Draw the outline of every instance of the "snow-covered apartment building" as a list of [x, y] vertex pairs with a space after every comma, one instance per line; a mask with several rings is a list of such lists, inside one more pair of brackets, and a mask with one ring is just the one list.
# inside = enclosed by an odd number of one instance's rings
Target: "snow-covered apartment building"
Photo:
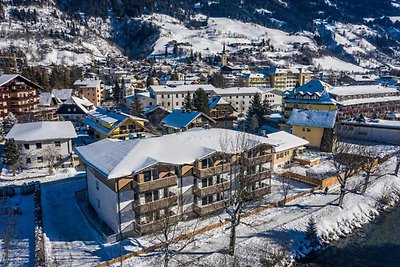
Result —
[[267, 94], [263, 91], [255, 87], [245, 87], [217, 88], [209, 84], [202, 85], [182, 85], [174, 87], [164, 86], [149, 86], [150, 97], [156, 100], [157, 104], [170, 110], [173, 110], [178, 108], [182, 108], [186, 95], [189, 93], [193, 99], [194, 94], [197, 89], [202, 88], [211, 96], [220, 96], [226, 100], [238, 113], [245, 113], [250, 106], [251, 100], [256, 93], [260, 94], [262, 98], [266, 97], [273, 102], [277, 101], [275, 96], [271, 91]]
[[121, 228], [124, 235], [128, 236], [137, 233], [143, 234], [161, 228], [167, 214], [170, 222], [175, 222], [188, 216], [203, 216], [224, 210], [227, 206], [230, 190], [235, 190], [236, 178], [239, 169], [243, 172], [249, 197], [255, 199], [262, 197], [270, 192], [270, 179], [273, 168], [273, 153], [280, 154], [279, 164], [282, 164], [282, 159], [290, 150], [308, 143], [296, 137], [288, 138], [286, 132], [284, 136], [264, 137], [223, 129], [194, 129], [186, 132], [152, 138], [123, 141], [107, 139], [82, 147], [77, 147], [75, 151], [86, 166], [88, 199], [100, 218], [117, 233], [119, 229], [119, 218], [121, 218]]
[[7, 140], [13, 138], [18, 145], [20, 154], [20, 165], [24, 168], [40, 168], [49, 167], [49, 160], [54, 160], [54, 163], [62, 165], [68, 161], [68, 164], [71, 164], [72, 148], [72, 139], [78, 137], [71, 122], [67, 121], [43, 121], [37, 122], [15, 124], [6, 137]]

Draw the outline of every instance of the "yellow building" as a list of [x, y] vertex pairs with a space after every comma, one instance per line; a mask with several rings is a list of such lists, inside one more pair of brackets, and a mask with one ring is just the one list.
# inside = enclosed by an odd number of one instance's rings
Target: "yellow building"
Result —
[[264, 74], [258, 73], [247, 73], [249, 74], [245, 74], [241, 77], [243, 84], [244, 87], [267, 87], [268, 83], [268, 79], [266, 79]]
[[296, 136], [304, 139], [308, 141], [310, 147], [319, 148], [325, 151], [332, 143], [333, 134], [332, 135], [335, 124], [337, 114], [337, 110], [330, 111], [322, 110], [315, 110], [293, 109], [288, 121], [288, 125], [292, 125], [292, 133]]
[[87, 99], [97, 107], [101, 106], [101, 105], [104, 100], [105, 93], [105, 89], [103, 81], [96, 79], [91, 78], [88, 78], [84, 79], [78, 80], [74, 82], [75, 89], [82, 98], [82, 96]]
[[144, 136], [145, 134], [149, 134], [149, 131], [144, 124], [148, 121], [145, 119], [133, 116], [120, 112], [115, 112], [101, 108], [97, 108], [96, 110], [89, 112], [87, 118], [84, 119], [83, 123], [89, 127], [89, 135], [90, 135], [97, 139], [102, 139], [109, 138], [114, 139], [127, 140], [132, 138], [136, 138]]
[[262, 72], [267, 75], [269, 79], [270, 85], [272, 88], [283, 89], [292, 89], [299, 85], [301, 86], [305, 84], [310, 81], [311, 81], [312, 77], [312, 72], [306, 70], [302, 68], [283, 69], [281, 68], [273, 67]]

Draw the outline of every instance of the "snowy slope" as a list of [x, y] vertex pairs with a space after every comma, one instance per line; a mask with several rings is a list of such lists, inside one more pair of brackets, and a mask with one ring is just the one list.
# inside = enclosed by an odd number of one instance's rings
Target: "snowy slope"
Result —
[[[7, 5], [5, 21], [0, 24], [1, 33], [0, 42], [0, 49], [6, 52], [12, 47], [22, 50], [26, 54], [28, 62], [31, 65], [39, 63], [45, 65], [57, 64], [74, 65], [81, 65], [90, 63], [94, 60], [102, 59], [108, 56], [117, 56], [123, 54], [118, 47], [109, 41], [111, 29], [108, 22], [101, 19], [90, 18], [84, 23], [74, 20], [59, 10], [57, 8], [51, 0], [47, 4], [42, 6], [30, 5], [19, 6]], [[39, 19], [37, 23], [29, 22], [23, 22], [16, 19], [11, 13], [13, 9], [29, 11], [27, 10], [36, 11]], [[71, 33], [72, 25], [76, 25], [76, 34]]]

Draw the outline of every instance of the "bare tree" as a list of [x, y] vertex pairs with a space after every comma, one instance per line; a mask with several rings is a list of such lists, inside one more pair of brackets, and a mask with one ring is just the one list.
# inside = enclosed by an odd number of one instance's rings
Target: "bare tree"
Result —
[[382, 176], [381, 173], [382, 169], [379, 166], [378, 158], [376, 156], [377, 154], [376, 147], [366, 146], [360, 146], [358, 150], [357, 148], [358, 156], [362, 158], [361, 159], [362, 163], [360, 167], [365, 177], [362, 182], [361, 194], [364, 195], [373, 177], [378, 177]]
[[335, 138], [333, 142], [332, 151], [333, 161], [333, 165], [336, 171], [336, 176], [338, 181], [340, 185], [340, 194], [338, 206], [342, 208], [345, 195], [347, 190], [346, 186], [349, 178], [354, 176], [359, 170], [362, 164], [362, 160], [354, 154], [355, 150], [356, 152], [355, 145], [348, 143], [340, 142]]
[[395, 175], [398, 176], [400, 171], [400, 151], [399, 149], [396, 153], [396, 164], [395, 171]]
[[287, 200], [287, 197], [289, 193], [291, 188], [290, 181], [290, 177], [288, 176], [283, 175], [281, 176], [280, 177], [280, 191], [284, 197], [283, 202], [282, 200], [282, 205], [285, 205]]
[[46, 147], [43, 152], [43, 156], [44, 160], [48, 163], [49, 175], [53, 175], [55, 170], [54, 169], [55, 164], [57, 160], [58, 159], [59, 159], [61, 155], [59, 149], [56, 147], [52, 145], [50, 145]]

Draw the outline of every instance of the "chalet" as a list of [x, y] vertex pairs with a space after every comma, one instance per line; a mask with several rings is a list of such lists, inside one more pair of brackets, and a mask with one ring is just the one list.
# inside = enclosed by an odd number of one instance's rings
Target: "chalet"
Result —
[[61, 100], [54, 96], [52, 93], [48, 92], [41, 92], [39, 96], [39, 116], [41, 120], [50, 121], [57, 120], [59, 119], [57, 114], [56, 113], [57, 110], [61, 101]]
[[51, 92], [54, 96], [63, 102], [70, 98], [73, 94], [73, 89], [53, 89]]
[[97, 108], [94, 110], [89, 112], [86, 118], [84, 118], [83, 123], [89, 127], [89, 135], [90, 135], [97, 139], [111, 138], [114, 139], [127, 140], [133, 138], [142, 137], [149, 132], [145, 126], [148, 121], [145, 119], [130, 115], [122, 112], [118, 112], [109, 110], [102, 108]]
[[35, 83], [20, 75], [16, 74], [4, 74], [0, 76], [0, 119], [5, 118], [10, 111], [16, 116], [19, 121], [32, 119], [38, 115], [39, 107], [39, 93], [43, 88]]
[[[176, 223], [183, 216], [206, 216], [226, 209], [229, 198], [229, 190], [235, 187], [239, 166], [246, 166], [246, 187], [249, 192], [248, 197], [252, 199], [258, 199], [270, 193], [271, 163], [272, 146], [269, 138], [223, 129], [215, 129], [201, 130], [196, 129], [180, 133], [151, 138], [124, 141], [105, 139], [89, 145], [75, 148], [76, 152], [84, 163], [87, 171], [87, 194], [89, 202], [101, 219], [112, 229], [116, 232], [121, 228], [124, 237], [130, 236], [136, 233], [142, 234], [152, 232], [162, 228], [164, 220], [168, 218], [170, 223]], [[249, 147], [226, 148], [221, 142], [221, 135], [228, 140], [237, 140], [239, 133], [249, 140]]]
[[215, 121], [215, 127], [218, 128], [233, 129], [234, 121], [237, 120], [237, 116], [235, 116], [235, 110], [229, 102], [228, 102], [220, 96], [213, 96], [209, 98], [210, 113], [210, 117]]
[[143, 111], [144, 116], [148, 119], [150, 124], [156, 127], [162, 126], [161, 125], [161, 121], [172, 112], [160, 106], [156, 105], [151, 105], [153, 106], [150, 106]]
[[55, 165], [66, 166], [70, 166], [72, 163], [71, 159], [72, 153], [72, 139], [77, 137], [75, 130], [71, 122], [59, 121], [39, 121], [41, 122], [22, 123], [15, 124], [5, 138], [9, 139], [13, 138], [18, 145], [20, 153], [20, 160], [22, 168], [41, 168], [48, 167], [50, 159], [49, 156], [53, 157]]
[[71, 96], [70, 98], [65, 101], [61, 104], [59, 106], [56, 112], [56, 114], [60, 115], [64, 120], [71, 121], [74, 123], [78, 124], [82, 123], [83, 118], [91, 111], [93, 111], [95, 108], [93, 104], [90, 101], [83, 97], [81, 98], [75, 96]]
[[182, 132], [195, 127], [214, 127], [216, 122], [212, 118], [201, 112], [197, 111], [187, 111], [179, 109], [175, 109], [172, 113], [166, 116], [161, 122], [164, 127], [166, 132], [170, 134], [176, 132]]

